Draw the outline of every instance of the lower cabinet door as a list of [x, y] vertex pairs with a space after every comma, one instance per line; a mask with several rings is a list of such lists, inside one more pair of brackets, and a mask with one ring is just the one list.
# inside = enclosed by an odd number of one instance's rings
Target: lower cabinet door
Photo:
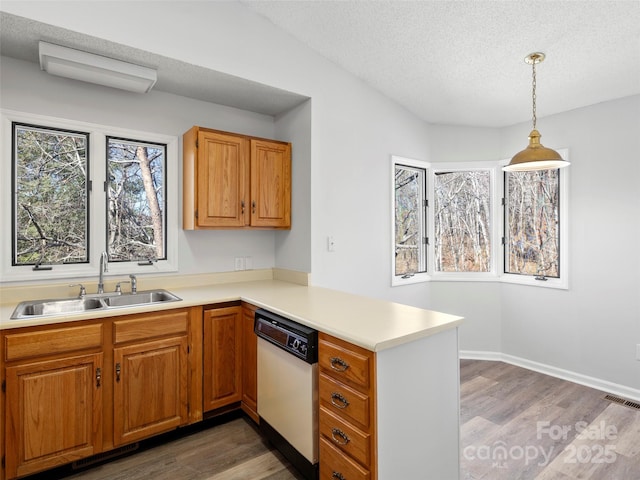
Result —
[[242, 330], [243, 312], [241, 306], [233, 306], [207, 310], [204, 314], [203, 336], [204, 340], [204, 347], [203, 351], [204, 363], [203, 369], [204, 375], [203, 384], [204, 400], [203, 412], [210, 411], [242, 401]]
[[188, 422], [188, 399], [187, 380], [188, 376], [187, 351], [187, 335], [138, 344], [114, 348], [114, 446], [130, 443], [177, 427]]
[[6, 422], [5, 426], [6, 452], [6, 478], [13, 478], [30, 474], [87, 457], [100, 452], [102, 440], [102, 352], [86, 355], [25, 364], [6, 368]]

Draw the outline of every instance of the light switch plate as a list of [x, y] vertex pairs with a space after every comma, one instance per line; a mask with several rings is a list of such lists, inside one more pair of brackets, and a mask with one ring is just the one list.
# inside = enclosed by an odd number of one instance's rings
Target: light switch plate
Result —
[[636, 347], [637, 347], [636, 350], [636, 360], [640, 361], [640, 344], [637, 344]]
[[240, 271], [245, 269], [245, 261], [244, 257], [235, 257], [235, 269], [236, 271]]

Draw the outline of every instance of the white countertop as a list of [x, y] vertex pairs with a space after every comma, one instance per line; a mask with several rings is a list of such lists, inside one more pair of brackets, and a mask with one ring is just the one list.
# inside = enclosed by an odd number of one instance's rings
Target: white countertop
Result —
[[104, 310], [23, 320], [11, 320], [10, 316], [18, 303], [0, 305], [0, 330], [37, 325], [48, 325], [65, 322], [116, 316], [241, 300], [269, 310], [372, 351], [379, 351], [413, 341], [455, 327], [461, 323], [462, 317], [452, 315], [318, 287], [304, 286], [277, 280], [261, 280], [192, 287], [168, 288], [171, 292], [181, 297], [182, 301], [150, 306]]

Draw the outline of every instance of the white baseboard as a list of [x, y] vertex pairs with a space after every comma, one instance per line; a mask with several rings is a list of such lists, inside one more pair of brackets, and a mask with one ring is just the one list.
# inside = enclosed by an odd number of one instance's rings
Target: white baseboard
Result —
[[635, 401], [640, 401], [640, 390], [601, 379], [562, 369], [500, 352], [474, 351], [469, 351], [461, 350], [459, 355], [461, 359], [487, 360], [492, 361], [500, 361], [548, 375], [616, 395]]

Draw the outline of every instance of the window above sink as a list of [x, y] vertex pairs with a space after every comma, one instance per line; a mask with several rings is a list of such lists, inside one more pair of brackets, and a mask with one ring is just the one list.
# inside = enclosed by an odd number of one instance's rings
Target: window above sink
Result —
[[[0, 238], [1, 273], [4, 281], [27, 281], [94, 276], [97, 271], [100, 251], [109, 251], [110, 275], [174, 272], [178, 270], [177, 229], [170, 226], [178, 224], [178, 137], [12, 111], [2, 109], [2, 165], [0, 169], [1, 192], [6, 196], [0, 200], [0, 224], [11, 234]], [[149, 215], [149, 221], [129, 221], [120, 214], [124, 211], [139, 216]], [[154, 225], [144, 232], [135, 232], [135, 226]], [[147, 179], [152, 179], [148, 189], [143, 186]], [[40, 176], [33, 168], [46, 170]], [[151, 196], [155, 201], [143, 202]], [[14, 203], [10, 194], [16, 192]]]

